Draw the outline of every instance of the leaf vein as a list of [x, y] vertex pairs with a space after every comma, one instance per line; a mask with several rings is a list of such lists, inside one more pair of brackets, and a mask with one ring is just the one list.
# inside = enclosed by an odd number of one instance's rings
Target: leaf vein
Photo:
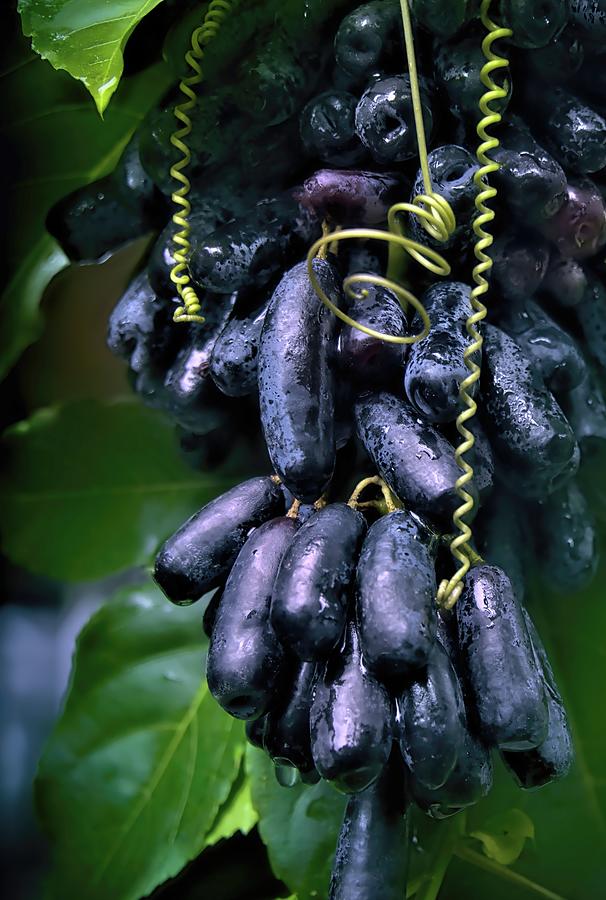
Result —
[[141, 793], [140, 800], [135, 806], [131, 814], [118, 831], [118, 836], [109, 850], [92, 879], [94, 885], [99, 885], [103, 876], [117, 852], [152, 798], [155, 791], [165, 774], [184, 737], [208, 692], [208, 688], [205, 680], [203, 680], [192, 701], [182, 721], [177, 728], [149, 783]]
[[182, 801], [176, 808], [175, 825], [173, 830], [168, 839], [169, 846], [175, 843], [181, 827], [183, 820], [190, 798], [196, 766], [198, 751], [198, 724], [197, 717], [194, 716], [190, 733], [190, 745], [191, 749], [186, 782]]
[[76, 771], [81, 765], [88, 766], [90, 761], [88, 757], [102, 750], [107, 746], [132, 737], [143, 732], [174, 732], [178, 726], [178, 722], [171, 722], [167, 720], [157, 720], [159, 721], [148, 723], [142, 723], [122, 732], [117, 738], [115, 734], [107, 734], [103, 733], [99, 735], [100, 739], [91, 742], [77, 749], [78, 755], [82, 757], [80, 760], [76, 760], [70, 763], [71, 770]]
[[74, 37], [74, 36], [83, 34], [87, 31], [119, 23], [123, 21], [130, 21], [137, 18], [137, 13], [108, 18], [85, 25], [62, 33], [62, 42]]
[[[123, 668], [115, 668], [107, 673], [102, 679], [98, 679], [93, 686], [89, 688], [82, 702], [86, 705], [90, 704], [90, 697], [99, 690], [105, 687], [112, 682], [120, 679], [136, 670], [139, 666], [154, 662], [164, 657], [174, 659], [177, 654], [190, 654], [196, 651], [199, 646], [199, 640], [195, 640], [195, 635], [191, 643], [183, 644], [179, 646], [169, 647], [162, 651], [146, 654], [140, 657], [134, 662], [129, 664]], [[173, 727], [178, 727], [176, 721]]]

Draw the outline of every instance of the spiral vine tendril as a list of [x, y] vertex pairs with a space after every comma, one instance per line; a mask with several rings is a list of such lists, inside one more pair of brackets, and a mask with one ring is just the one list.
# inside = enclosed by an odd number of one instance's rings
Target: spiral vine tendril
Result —
[[212, 0], [201, 26], [195, 30], [192, 36], [190, 49], [186, 55], [186, 61], [192, 73], [181, 80], [179, 87], [186, 100], [175, 107], [174, 114], [181, 125], [171, 137], [171, 144], [181, 153], [181, 158], [171, 167], [170, 174], [181, 185], [172, 193], [172, 201], [178, 208], [171, 219], [178, 229], [173, 237], [175, 263], [171, 271], [170, 276], [183, 303], [175, 312], [173, 318], [175, 322], [205, 322], [204, 317], [200, 315], [201, 305], [195, 290], [192, 286], [188, 268], [190, 249], [190, 221], [191, 205], [189, 199], [191, 184], [185, 172], [191, 161], [191, 153], [186, 140], [192, 132], [191, 112], [196, 104], [196, 94], [193, 88], [203, 80], [201, 61], [204, 55], [204, 49], [217, 34], [224, 20], [232, 11], [236, 0]]
[[467, 320], [466, 327], [471, 340], [464, 354], [464, 361], [470, 373], [460, 384], [460, 399], [465, 408], [457, 418], [456, 425], [462, 440], [455, 452], [457, 462], [463, 473], [454, 485], [462, 502], [453, 515], [453, 522], [458, 532], [450, 544], [451, 553], [460, 564], [451, 579], [441, 581], [438, 592], [438, 603], [448, 610], [455, 605], [463, 590], [464, 579], [471, 565], [478, 563], [479, 559], [469, 544], [473, 532], [464, 519], [474, 510], [474, 499], [466, 489], [473, 478], [473, 468], [464, 456], [473, 449], [475, 438], [466, 425], [477, 413], [477, 404], [469, 392], [480, 377], [481, 368], [479, 362], [483, 339], [476, 326], [486, 317], [487, 308], [480, 298], [488, 291], [489, 283], [485, 275], [492, 267], [492, 259], [486, 252], [493, 242], [493, 236], [483, 228], [494, 220], [495, 214], [486, 204], [497, 195], [497, 190], [486, 182], [487, 177], [499, 170], [499, 165], [487, 155], [499, 146], [499, 139], [488, 134], [486, 129], [498, 124], [503, 117], [489, 105], [506, 97], [508, 92], [494, 82], [491, 73], [508, 66], [508, 61], [494, 52], [492, 46], [496, 40], [512, 36], [513, 32], [507, 28], [497, 26], [489, 17], [490, 0], [483, 0], [481, 7], [481, 20], [488, 32], [482, 43], [482, 49], [487, 60], [480, 73], [481, 81], [487, 90], [481, 97], [479, 105], [483, 117], [477, 125], [477, 133], [481, 141], [477, 151], [477, 158], [481, 165], [474, 178], [478, 192], [475, 199], [477, 214], [472, 225], [477, 239], [474, 246], [474, 252], [478, 262], [473, 271], [473, 278], [476, 284], [471, 293], [473, 312]]

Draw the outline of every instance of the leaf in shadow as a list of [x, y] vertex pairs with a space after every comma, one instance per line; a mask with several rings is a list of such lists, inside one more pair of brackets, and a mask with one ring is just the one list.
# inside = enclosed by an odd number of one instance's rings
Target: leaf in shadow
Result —
[[294, 891], [300, 900], [311, 900], [326, 896], [335, 847], [344, 812], [346, 800], [324, 781], [314, 786], [298, 784], [290, 788], [280, 787], [275, 777], [273, 764], [262, 751], [248, 746], [246, 756], [247, 770], [251, 779], [253, 804], [259, 816], [259, 831], [266, 846], [274, 873]]
[[243, 479], [240, 459], [212, 472], [196, 473], [185, 462], [178, 449], [173, 427], [165, 418], [133, 399], [119, 402], [79, 401], [62, 407], [45, 409], [10, 429], [2, 442], [5, 462], [0, 480], [0, 496], [3, 507], [2, 544], [4, 552], [15, 562], [39, 574], [63, 580], [91, 580], [129, 567], [148, 564], [159, 543], [201, 506]]
[[55, 274], [67, 264], [67, 260], [44, 226], [47, 213], [57, 200], [74, 189], [105, 175], [114, 168], [126, 144], [146, 113], [157, 101], [171, 82], [172, 76], [167, 65], [157, 65], [123, 83], [104, 121], [100, 119], [81, 86], [65, 73], [54, 72], [41, 60], [32, 54], [27, 42], [20, 33], [10, 31], [8, 64], [0, 76], [0, 86], [4, 100], [0, 114], [0, 134], [5, 162], [2, 184], [9, 226], [3, 245], [5, 268], [0, 283], [0, 378], [14, 365], [23, 350], [39, 336], [42, 326], [40, 305], [45, 288]]
[[527, 839], [533, 839], [535, 834], [533, 822], [521, 809], [513, 808], [499, 815], [490, 817], [481, 829], [470, 832], [469, 836], [481, 842], [484, 854], [502, 865], [508, 866], [515, 862], [521, 854]]
[[240, 767], [244, 745], [243, 726], [226, 715], [211, 698], [204, 677], [206, 643], [202, 633], [200, 608], [174, 608], [152, 584], [122, 591], [95, 614], [78, 639], [69, 690], [64, 707], [41, 760], [35, 786], [38, 811], [52, 842], [54, 853], [49, 886], [50, 897], [65, 900], [86, 896], [90, 900], [136, 900], [175, 874], [206, 846], [206, 835], [227, 798]]

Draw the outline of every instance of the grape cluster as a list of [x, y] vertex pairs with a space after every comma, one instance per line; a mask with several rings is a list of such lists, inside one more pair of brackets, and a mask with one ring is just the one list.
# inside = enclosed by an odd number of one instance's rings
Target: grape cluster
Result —
[[[473, 485], [477, 558], [454, 611], [436, 608], [436, 586], [452, 567], [448, 548], [460, 472], [455, 456], [470, 312], [478, 107], [484, 58], [475, 0], [413, 0], [432, 185], [451, 205], [458, 223], [445, 245], [437, 243], [411, 215], [405, 229], [414, 239], [447, 253], [452, 280], [433, 280], [422, 270], [408, 273], [432, 322], [428, 336], [409, 346], [381, 341], [339, 320], [322, 304], [310, 281], [305, 255], [327, 220], [334, 226], [381, 226], [392, 203], [421, 194], [410, 80], [404, 61], [399, 3], [374, 0], [350, 11], [315, 52], [304, 55], [277, 33], [258, 50], [243, 93], [221, 84], [204, 95], [193, 130], [191, 278], [202, 299], [205, 324], [186, 327], [172, 324], [176, 298], [170, 206], [174, 94], [142, 124], [114, 175], [67, 198], [50, 213], [49, 227], [74, 259], [95, 259], [143, 231], [164, 228], [110, 319], [109, 348], [128, 363], [134, 388], [146, 402], [166, 412], [189, 437], [221, 445], [222, 430], [262, 432], [273, 475], [252, 478], [207, 504], [166, 541], [156, 558], [155, 579], [173, 603], [188, 604], [214, 591], [203, 618], [210, 644], [207, 673], [210, 691], [228, 714], [245, 720], [249, 740], [270, 754], [282, 783], [329, 781], [349, 797], [333, 871], [331, 898], [400, 898], [405, 877], [406, 806], [413, 802], [435, 819], [451, 816], [490, 790], [494, 749], [521, 788], [534, 789], [566, 774], [574, 755], [564, 709], [544, 647], [524, 603], [530, 573], [564, 595], [587, 586], [597, 566], [593, 481], [606, 438], [606, 405], [601, 386], [606, 359], [606, 101], [606, 9], [601, 2], [542, 0], [540, 16], [531, 2], [499, 0], [493, 14], [515, 33], [505, 49], [511, 65], [496, 74], [505, 88], [493, 186], [498, 190], [488, 320], [483, 326], [482, 377], [475, 390]], [[313, 273], [332, 302], [366, 327], [400, 338], [420, 332], [420, 317], [404, 310], [391, 290], [368, 281], [353, 299], [342, 290], [345, 276], [385, 272], [385, 248], [361, 241], [343, 243], [313, 260]]]

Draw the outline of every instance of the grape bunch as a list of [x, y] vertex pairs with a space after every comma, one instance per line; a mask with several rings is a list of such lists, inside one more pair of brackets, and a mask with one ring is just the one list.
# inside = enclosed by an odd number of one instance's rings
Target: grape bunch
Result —
[[[155, 580], [174, 604], [207, 598], [203, 627], [210, 641], [206, 674], [210, 691], [227, 713], [245, 721], [248, 739], [272, 757], [280, 783], [329, 781], [349, 797], [329, 889], [333, 899], [402, 897], [405, 883], [407, 811], [412, 802], [433, 818], [446, 818], [480, 800], [491, 788], [495, 752], [520, 787], [531, 791], [567, 774], [574, 755], [566, 714], [544, 646], [525, 604], [540, 582], [565, 595], [589, 585], [599, 559], [594, 518], [606, 516], [595, 482], [606, 440], [606, 282], [606, 8], [601, 0], [543, 0], [539, 16], [532, 2], [504, 0], [493, 4], [493, 16], [514, 32], [501, 49], [510, 65], [494, 74], [504, 88], [492, 185], [497, 189], [488, 319], [482, 324], [481, 379], [472, 391], [479, 410], [473, 421], [474, 561], [454, 610], [437, 608], [437, 585], [451, 574], [452, 517], [461, 502], [454, 485], [462, 472], [455, 458], [471, 304], [479, 110], [483, 33], [475, 0], [412, 0], [431, 185], [453, 208], [457, 226], [444, 244], [427, 235], [413, 214], [403, 217], [410, 237], [445, 254], [452, 267], [447, 281], [413, 265], [405, 274], [432, 321], [428, 336], [410, 345], [383, 341], [337, 318], [316, 294], [305, 257], [328, 221], [332, 228], [384, 227], [390, 206], [423, 193], [399, 2], [372, 0], [327, 23], [310, 50], [277, 31], [261, 39], [241, 66], [244, 87], [210, 82], [193, 117], [190, 277], [202, 301], [204, 324], [177, 326], [171, 205], [175, 92], [143, 122], [113, 175], [64, 199], [50, 213], [48, 226], [74, 260], [97, 259], [136, 235], [155, 230], [156, 242], [110, 318], [108, 346], [128, 364], [134, 391], [177, 423], [184, 441], [203, 448], [202, 465], [215, 464], [233, 435], [262, 436], [269, 474], [251, 478], [209, 503], [166, 540], [156, 557]], [[384, 244], [342, 241], [312, 260], [313, 276], [332, 303], [366, 328], [399, 338], [419, 334], [422, 320], [374, 277], [387, 269]], [[344, 278], [360, 274], [354, 291], [343, 290]]]

